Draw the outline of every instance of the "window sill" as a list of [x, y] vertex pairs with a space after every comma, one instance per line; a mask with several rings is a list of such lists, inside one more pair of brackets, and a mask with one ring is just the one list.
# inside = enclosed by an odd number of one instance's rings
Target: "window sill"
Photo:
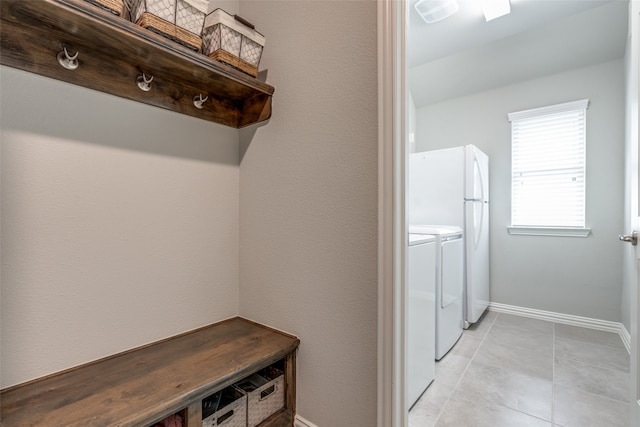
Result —
[[512, 226], [507, 226], [508, 234], [515, 235], [549, 236], [554, 237], [578, 237], [587, 238], [591, 233], [591, 228], [555, 227], [534, 227]]

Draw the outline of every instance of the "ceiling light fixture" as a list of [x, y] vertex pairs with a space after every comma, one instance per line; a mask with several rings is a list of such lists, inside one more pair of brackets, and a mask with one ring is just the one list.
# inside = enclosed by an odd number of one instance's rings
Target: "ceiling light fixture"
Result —
[[483, 10], [485, 18], [487, 22], [510, 13], [510, 0], [483, 0]]
[[452, 15], [458, 11], [458, 5], [456, 0], [420, 0], [413, 6], [421, 18], [427, 23], [432, 23], [440, 21]]

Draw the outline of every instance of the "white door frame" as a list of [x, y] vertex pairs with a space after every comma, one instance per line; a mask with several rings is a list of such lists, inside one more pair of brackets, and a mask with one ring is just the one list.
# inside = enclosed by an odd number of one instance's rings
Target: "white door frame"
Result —
[[406, 402], [405, 368], [406, 364], [405, 317], [406, 294], [405, 296], [407, 232], [405, 214], [405, 173], [406, 151], [404, 142], [405, 124], [405, 19], [405, 0], [378, 0], [378, 214], [378, 336], [377, 427], [403, 427], [407, 425], [408, 412]]
[[[630, 207], [630, 224], [625, 224], [629, 229], [623, 231], [628, 234], [633, 230], [640, 231], [640, 203], [639, 149], [639, 133], [638, 126], [640, 109], [638, 105], [640, 96], [640, 65], [639, 61], [640, 51], [640, 0], [631, 0], [629, 7], [629, 31], [630, 35], [627, 53], [628, 93], [629, 98], [626, 103], [627, 113], [627, 154], [630, 158], [626, 159], [627, 168], [626, 179], [630, 181], [627, 189]], [[640, 425], [640, 281], [640, 246], [635, 246], [635, 259], [636, 279], [635, 283], [631, 283], [630, 302], [631, 373], [630, 384], [630, 426]]]
[[[403, 291], [406, 278], [406, 259], [407, 233], [404, 201], [406, 160], [405, 137], [405, 91], [406, 73], [404, 61], [405, 45], [405, 0], [378, 0], [378, 139], [378, 336], [377, 427], [407, 427], [407, 415], [405, 375], [406, 358], [405, 345], [405, 314], [406, 296]], [[640, 270], [638, 282], [631, 292], [631, 402], [630, 425], [640, 425]], [[640, 67], [638, 59], [640, 47], [640, 0], [630, 0], [630, 22], [633, 64], [631, 68], [633, 83], [631, 87], [634, 97], [631, 123], [632, 138], [638, 143]], [[640, 225], [640, 209], [636, 208], [633, 228], [638, 229]], [[636, 250], [636, 257], [640, 268], [640, 245]], [[640, 156], [636, 150], [634, 161], [640, 162]]]

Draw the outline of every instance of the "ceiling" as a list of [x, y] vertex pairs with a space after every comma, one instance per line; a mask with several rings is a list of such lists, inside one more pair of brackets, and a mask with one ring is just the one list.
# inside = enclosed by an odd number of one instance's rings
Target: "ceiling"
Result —
[[511, 13], [486, 23], [482, 12], [480, 0], [458, 0], [459, 12], [437, 23], [425, 24], [412, 7], [417, 0], [409, 0], [409, 17], [407, 37], [407, 59], [410, 89], [417, 107], [526, 80], [624, 57], [627, 35], [627, 0], [511, 0]]

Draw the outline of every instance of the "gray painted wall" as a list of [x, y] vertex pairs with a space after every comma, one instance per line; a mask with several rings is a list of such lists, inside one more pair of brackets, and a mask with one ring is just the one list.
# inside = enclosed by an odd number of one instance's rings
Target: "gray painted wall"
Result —
[[267, 39], [263, 62], [275, 90], [273, 115], [268, 125], [243, 132], [243, 140], [240, 181], [240, 314], [289, 331], [299, 336], [301, 343], [298, 359], [298, 414], [319, 426], [374, 426], [376, 422], [377, 336], [377, 96], [376, 1], [242, 1], [240, 14], [251, 22], [258, 22]]
[[302, 341], [298, 357], [298, 413], [321, 426], [376, 425], [377, 330], [377, 106], [376, 1], [337, 2], [314, 1], [240, 2], [240, 13], [268, 37], [261, 69], [269, 68], [268, 81], [276, 87], [272, 118], [266, 125], [238, 131], [1, 66], [2, 225], [2, 388], [239, 314], [299, 335]]
[[0, 97], [2, 269], [0, 279], [1, 387], [5, 387], [138, 346], [238, 314], [239, 159], [237, 130], [1, 66]]
[[[619, 60], [520, 83], [420, 108], [417, 112], [417, 151], [422, 151], [473, 143], [487, 153], [490, 159], [491, 227], [490, 239], [491, 267], [491, 301], [500, 303], [612, 321], [621, 322], [622, 262], [622, 247], [616, 239], [623, 226], [624, 114], [624, 75], [623, 62]], [[586, 224], [593, 229], [589, 238], [576, 238], [508, 235], [506, 227], [510, 224], [510, 125], [507, 119], [507, 113], [585, 98], [591, 99], [587, 117], [587, 191]]]

